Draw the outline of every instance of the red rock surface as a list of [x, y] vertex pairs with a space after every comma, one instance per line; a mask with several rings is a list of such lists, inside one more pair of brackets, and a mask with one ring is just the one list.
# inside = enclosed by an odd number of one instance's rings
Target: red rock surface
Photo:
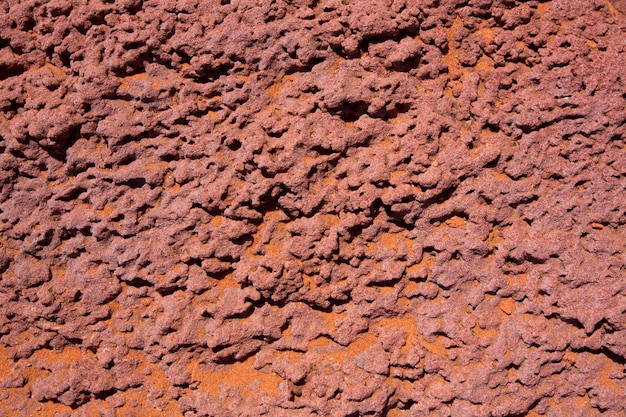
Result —
[[0, 409], [2, 416], [542, 416], [624, 416], [626, 343], [626, 7], [623, 0], [516, 1], [512, 0], [341, 1], [77, 0], [7, 0], [0, 2]]

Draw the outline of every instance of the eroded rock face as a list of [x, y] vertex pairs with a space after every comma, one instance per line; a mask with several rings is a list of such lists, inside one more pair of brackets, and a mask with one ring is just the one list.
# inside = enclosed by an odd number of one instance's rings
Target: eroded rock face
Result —
[[0, 407], [7, 416], [165, 415], [202, 416], [268, 415], [307, 416], [404, 415], [409, 416], [624, 415], [626, 339], [626, 149], [626, 21], [623, 1], [359, 1], [35, 1], [0, 2]]

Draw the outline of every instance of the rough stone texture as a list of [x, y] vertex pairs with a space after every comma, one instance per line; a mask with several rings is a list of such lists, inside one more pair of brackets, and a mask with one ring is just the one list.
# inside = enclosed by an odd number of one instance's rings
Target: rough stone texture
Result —
[[0, 406], [2, 416], [437, 416], [626, 416], [626, 21], [624, 0], [428, 0], [420, 1], [10, 0], [0, 2]]

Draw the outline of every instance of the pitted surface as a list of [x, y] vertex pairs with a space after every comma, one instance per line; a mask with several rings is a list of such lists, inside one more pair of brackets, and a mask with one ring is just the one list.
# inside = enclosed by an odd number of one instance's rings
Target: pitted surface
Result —
[[11, 0], [0, 4], [0, 409], [5, 416], [259, 416], [358, 416], [625, 416], [626, 300], [626, 93], [626, 7], [623, 0], [494, 1], [490, 0], [392, 1], [163, 1]]

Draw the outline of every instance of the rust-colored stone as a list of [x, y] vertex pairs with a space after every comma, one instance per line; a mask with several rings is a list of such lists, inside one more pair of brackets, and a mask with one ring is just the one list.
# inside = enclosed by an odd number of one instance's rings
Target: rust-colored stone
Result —
[[227, 1], [207, 0], [14, 0], [0, 2], [0, 415], [5, 416], [361, 416], [625, 416], [626, 306], [626, 8], [624, 0]]

